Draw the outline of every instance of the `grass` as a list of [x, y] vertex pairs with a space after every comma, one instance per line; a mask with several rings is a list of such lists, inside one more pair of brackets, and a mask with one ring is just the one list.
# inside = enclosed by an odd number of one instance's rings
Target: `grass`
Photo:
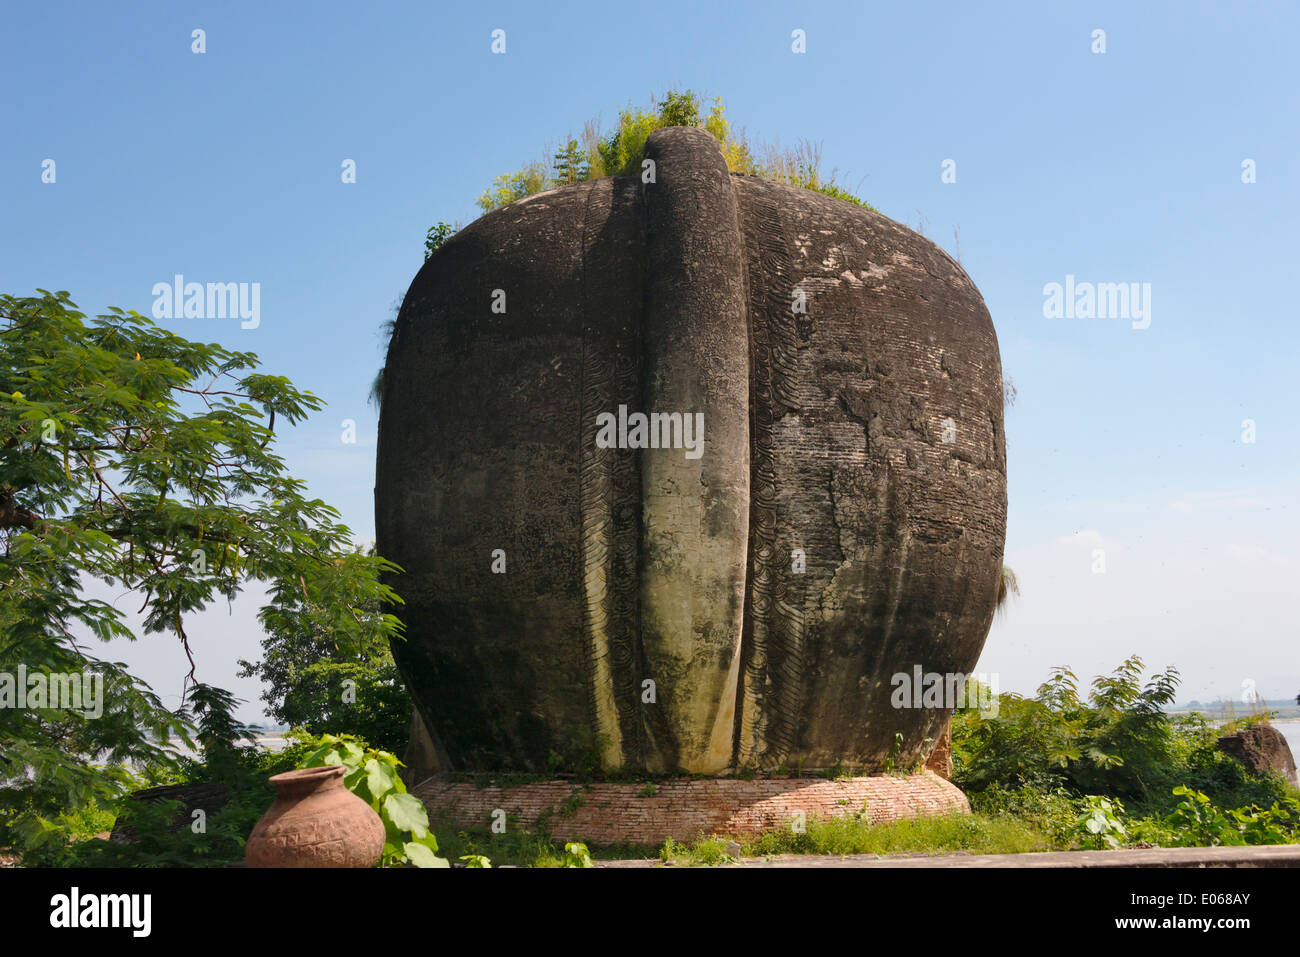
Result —
[[[1011, 815], [949, 814], [878, 824], [862, 818], [811, 819], [802, 834], [783, 827], [750, 837], [737, 838], [702, 836], [689, 844], [668, 839], [661, 848], [633, 845], [589, 846], [593, 860], [654, 859], [680, 866], [711, 866], [731, 862], [727, 846], [734, 841], [741, 847], [740, 857], [762, 857], [780, 854], [839, 855], [858, 854], [891, 855], [942, 854], [962, 852], [981, 854], [1020, 853], [1054, 849], [1054, 843], [1040, 831]], [[561, 867], [565, 858], [563, 844], [542, 833], [530, 833], [512, 826], [504, 835], [435, 826], [441, 854], [454, 861], [462, 855], [476, 854], [488, 857], [494, 866]]]
[[[780, 854], [826, 855], [835, 856], [854, 854], [888, 855], [941, 854], [964, 852], [980, 854], [1009, 854], [1052, 849], [1052, 843], [1045, 835], [1013, 817], [952, 814], [875, 824], [860, 818], [835, 818], [809, 821], [804, 832], [797, 833], [788, 828], [774, 829], [753, 837], [737, 839], [742, 856], [770, 856]], [[688, 864], [717, 864], [725, 858], [726, 839], [708, 838], [689, 846], [669, 841], [661, 851], [661, 859]]]
[[[481, 855], [487, 857], [494, 867], [501, 866], [556, 868], [564, 866], [565, 858], [564, 841], [554, 840], [544, 833], [528, 832], [513, 827], [503, 834], [494, 834], [434, 825], [433, 829], [437, 837], [440, 855], [455, 862], [463, 855]], [[592, 859], [617, 860], [654, 858], [656, 851], [651, 847], [624, 845], [590, 847]]]

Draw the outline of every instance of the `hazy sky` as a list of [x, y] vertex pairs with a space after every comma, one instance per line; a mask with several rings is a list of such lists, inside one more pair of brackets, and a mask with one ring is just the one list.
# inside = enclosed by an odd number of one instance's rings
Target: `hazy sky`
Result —
[[[1297, 224], [1300, 220], [1300, 93], [1295, 54], [1300, 13], [1296, 4], [744, 4], [732, 11], [696, 1], [580, 7], [553, 3], [467, 4], [464, 12], [436, 4], [13, 4], [5, 11], [0, 176], [0, 290], [67, 289], [88, 314], [112, 304], [150, 314], [155, 282], [260, 282], [261, 325], [242, 330], [238, 320], [178, 319], [164, 323], [186, 336], [260, 354], [265, 368], [321, 395], [328, 408], [282, 438], [281, 451], [314, 493], [336, 505], [361, 540], [371, 537], [375, 415], [365, 395], [381, 359], [377, 329], [421, 265], [424, 229], [438, 220], [469, 222], [491, 177], [541, 157], [548, 144], [675, 86], [722, 96], [730, 118], [754, 139], [821, 142], [825, 165], [886, 215], [923, 230], [959, 258], [984, 294], [1019, 401], [1007, 414], [1009, 509], [1007, 555], [1023, 593], [995, 623], [978, 670], [999, 673], [1002, 690], [1032, 691], [1053, 665], [1068, 664], [1087, 679], [1134, 653], [1184, 672], [1183, 698], [1240, 697], [1245, 682], [1274, 699], [1299, 693], [1298, 598]], [[257, 655], [256, 602], [243, 601], [192, 623], [201, 677], [255, 701], [259, 688], [234, 678], [235, 657]], [[1073, 281], [1151, 284], [1148, 328], [1124, 318], [1047, 318], [1044, 285]], [[169, 702], [179, 693], [186, 664], [174, 640], [155, 635], [107, 654], [132, 663]], [[343, 444], [341, 420], [356, 420], [358, 442]], [[491, 53], [491, 32], [506, 30], [506, 54]], [[791, 52], [793, 30], [806, 31], [806, 54]], [[205, 30], [206, 53], [192, 53], [192, 30]], [[345, 159], [356, 161], [356, 183], [340, 181]], [[42, 183], [43, 160], [55, 160], [56, 182]], [[942, 182], [944, 160], [955, 161], [956, 182]]]

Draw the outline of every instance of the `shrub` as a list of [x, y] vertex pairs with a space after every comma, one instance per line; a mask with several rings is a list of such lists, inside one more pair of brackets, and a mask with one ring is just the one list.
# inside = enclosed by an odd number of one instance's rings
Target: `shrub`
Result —
[[1174, 701], [1179, 672], [1171, 667], [1142, 684], [1142, 660], [1136, 655], [1127, 659], [1110, 675], [1094, 678], [1087, 701], [1079, 696], [1076, 676], [1067, 668], [1056, 668], [1030, 700], [1011, 694], [999, 695], [997, 712], [990, 716], [970, 707], [956, 712], [953, 722], [954, 781], [965, 790], [977, 792], [994, 785], [1010, 788], [1035, 787], [1049, 792], [1063, 788], [1072, 796], [1095, 795], [1137, 802], [1163, 801], [1172, 787], [1185, 782], [1198, 771], [1235, 778], [1218, 757], [1204, 723], [1173, 722], [1163, 710]]
[[546, 160], [529, 163], [516, 171], [495, 177], [491, 187], [478, 197], [477, 203], [484, 213], [542, 191], [582, 181], [614, 175], [639, 174], [646, 141], [657, 129], [677, 126], [696, 127], [708, 131], [717, 140], [729, 170], [817, 191], [868, 208], [873, 208], [836, 182], [837, 171], [822, 173], [820, 146], [803, 139], [792, 150], [765, 143], [757, 160], [743, 132], [734, 130], [719, 97], [714, 99], [705, 113], [697, 92], [669, 90], [661, 103], [653, 100], [648, 111], [631, 107], [620, 110], [615, 128], [603, 136], [596, 121], [586, 123], [581, 138], [570, 138]]

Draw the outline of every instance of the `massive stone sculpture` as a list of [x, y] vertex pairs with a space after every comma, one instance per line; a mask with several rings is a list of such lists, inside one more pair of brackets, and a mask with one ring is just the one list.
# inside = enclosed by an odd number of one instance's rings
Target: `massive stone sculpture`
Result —
[[[896, 709], [890, 704], [893, 674], [970, 672], [992, 622], [1001, 565], [1006, 505], [1001, 369], [994, 330], [980, 295], [962, 268], [934, 244], [878, 213], [813, 192], [728, 172], [715, 140], [702, 130], [675, 128], [652, 134], [645, 151], [655, 176], [606, 178], [542, 193], [487, 214], [452, 238], [418, 273], [400, 311], [388, 358], [378, 453], [376, 505], [379, 550], [406, 570], [391, 582], [403, 598], [407, 636], [393, 651], [447, 770], [545, 770], [554, 753], [573, 759], [594, 749], [604, 767], [708, 773], [747, 768], [911, 765], [933, 750], [948, 712], [942, 708]], [[635, 413], [678, 414], [677, 448], [606, 447], [638, 444]], [[703, 448], [684, 430], [703, 416]]]

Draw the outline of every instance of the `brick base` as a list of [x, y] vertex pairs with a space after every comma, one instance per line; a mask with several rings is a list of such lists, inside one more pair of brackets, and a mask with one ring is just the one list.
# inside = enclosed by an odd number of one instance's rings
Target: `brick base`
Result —
[[458, 828], [488, 829], [494, 811], [501, 809], [513, 823], [531, 829], [544, 814], [553, 837], [562, 840], [580, 840], [596, 845], [622, 844], [659, 845], [668, 837], [685, 842], [701, 836], [755, 834], [778, 827], [788, 827], [801, 811], [805, 819], [844, 817], [864, 810], [872, 823], [948, 813], [969, 813], [969, 802], [957, 787], [929, 770], [906, 776], [881, 775], [833, 780], [811, 778], [727, 779], [675, 779], [657, 782], [651, 797], [644, 783], [596, 783], [585, 785], [564, 781], [539, 782], [501, 788], [432, 777], [413, 790], [429, 811], [431, 820], [453, 820]]

